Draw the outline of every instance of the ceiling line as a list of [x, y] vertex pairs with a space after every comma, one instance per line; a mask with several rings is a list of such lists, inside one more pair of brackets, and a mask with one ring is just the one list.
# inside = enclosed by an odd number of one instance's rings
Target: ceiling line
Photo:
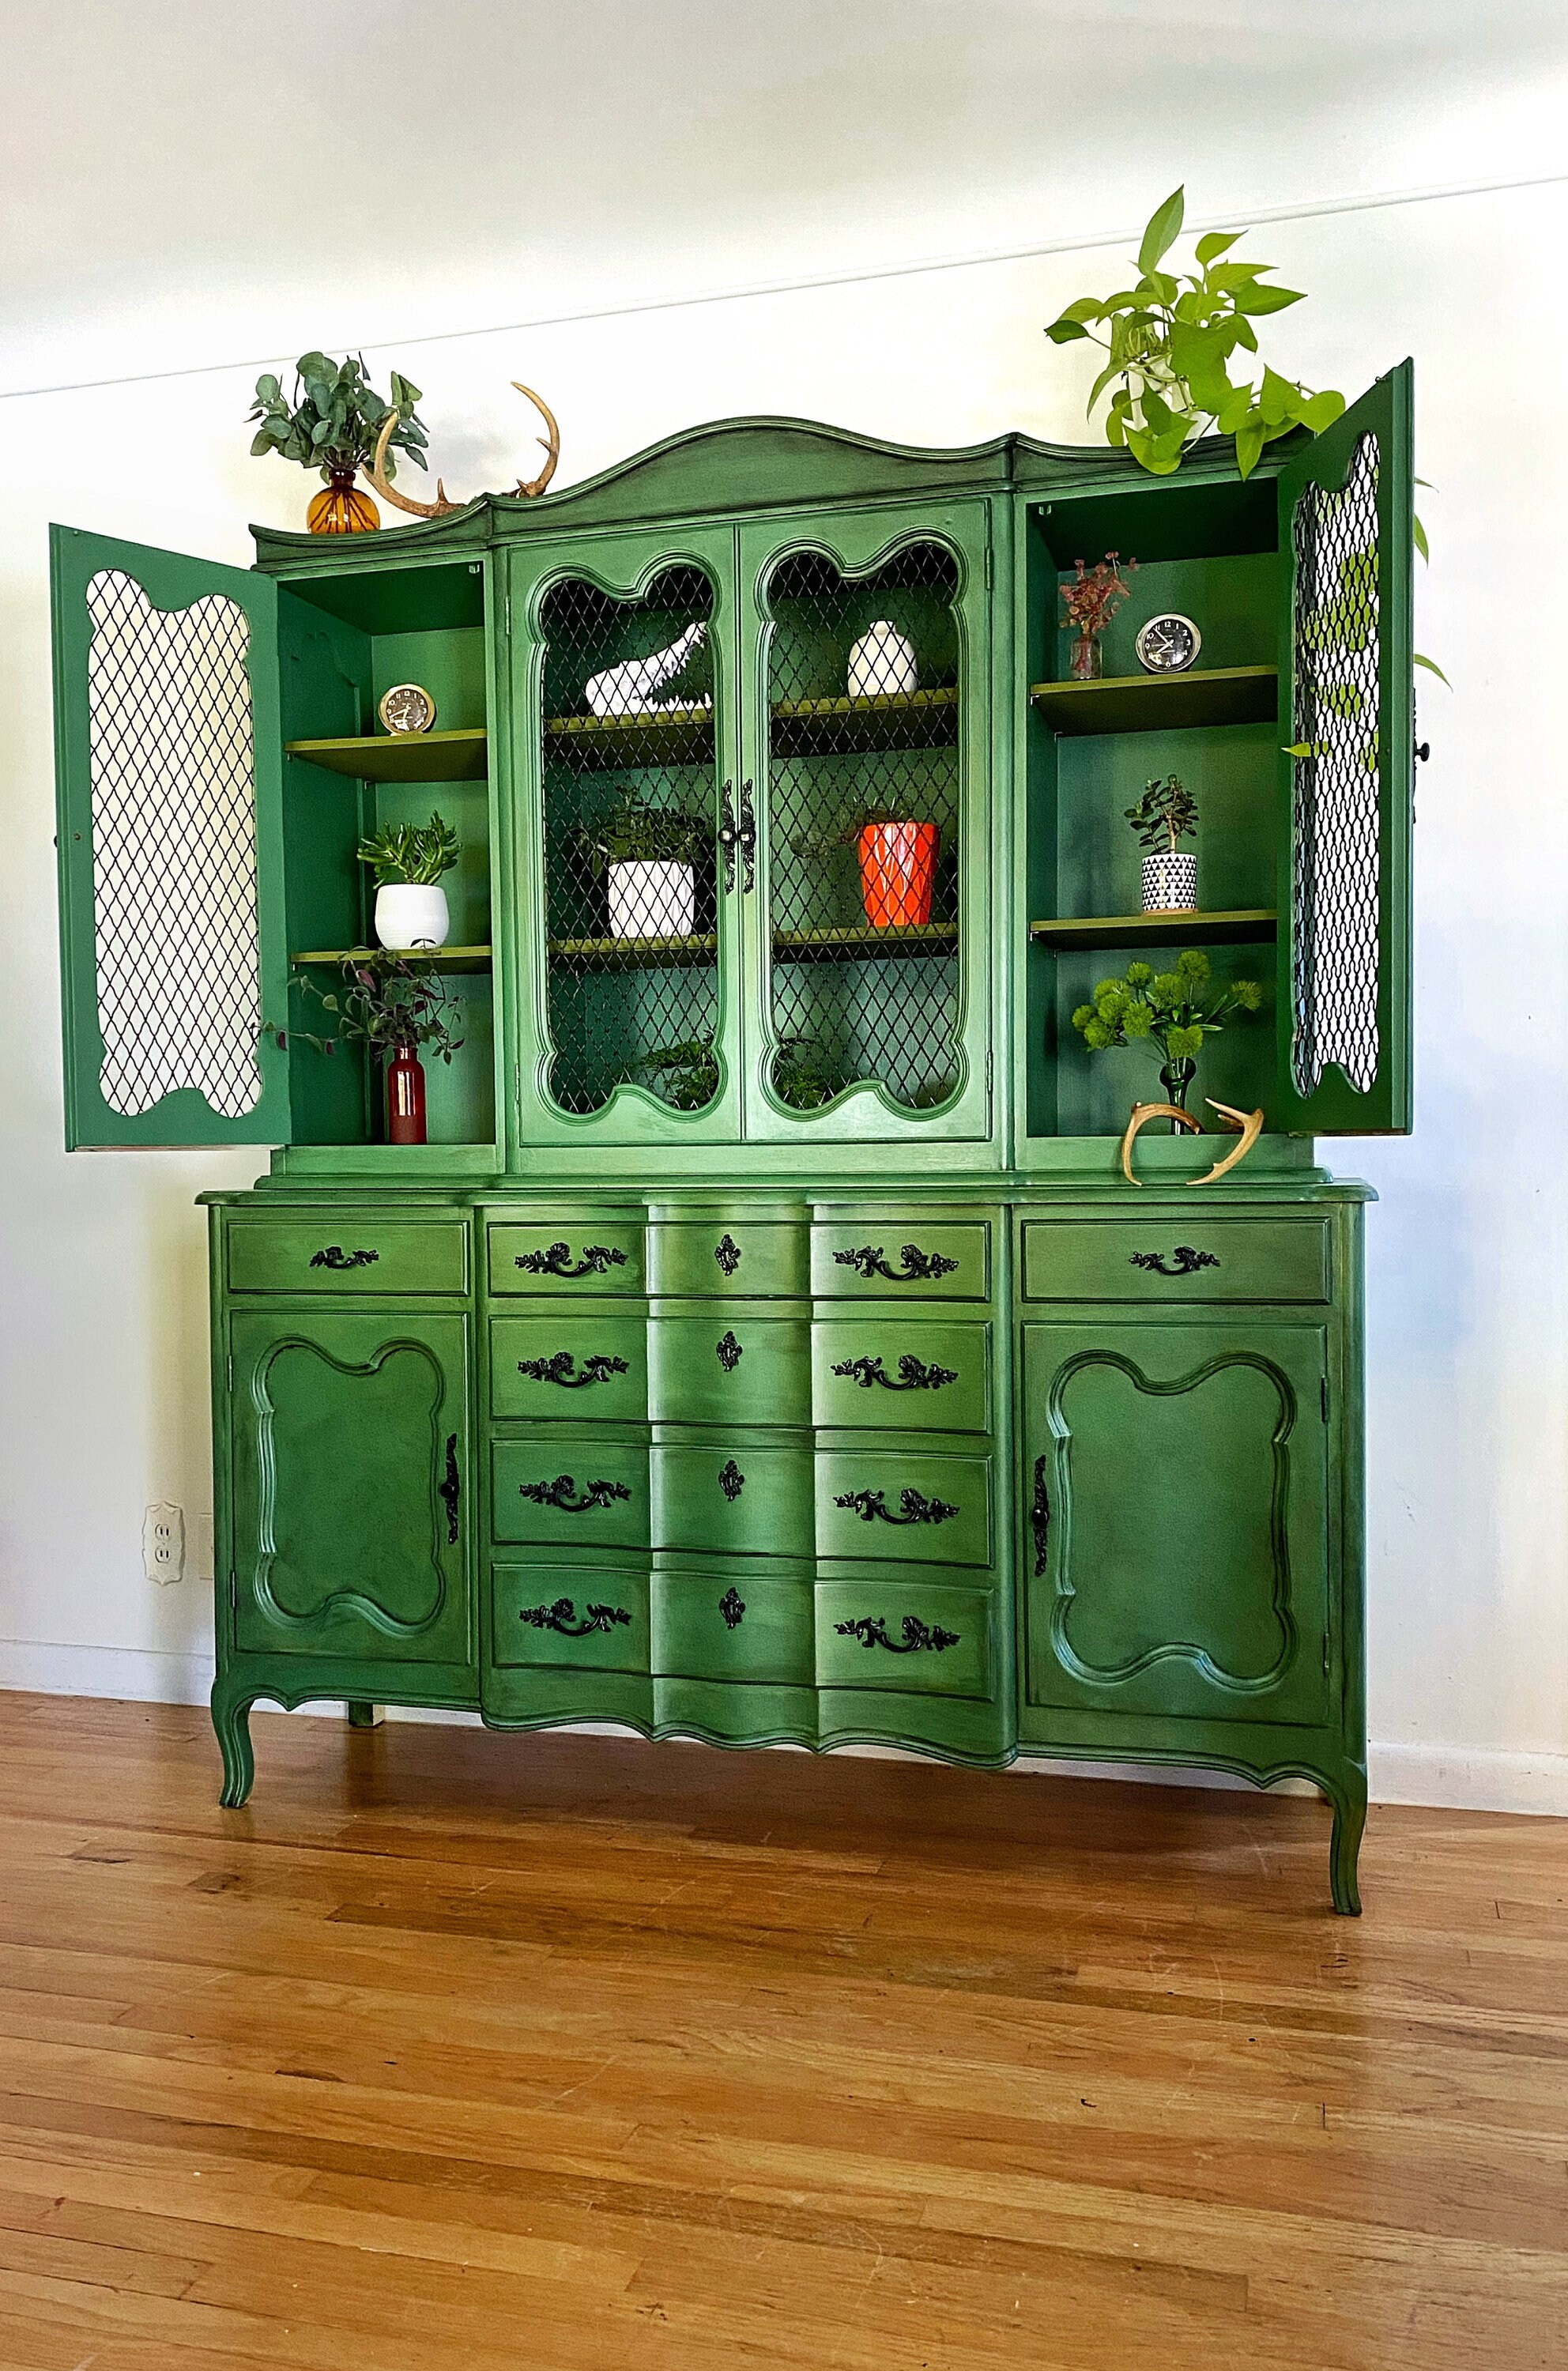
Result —
[[[521, 321], [350, 341], [345, 351], [413, 348], [479, 338], [528, 333], [605, 320], [1000, 265], [1136, 242], [1139, 229], [1080, 236], [1019, 248], [864, 266], [802, 278], [615, 303]], [[1568, 172], [1552, 172], [1514, 179], [1447, 184], [1412, 190], [1365, 193], [1274, 207], [1239, 208], [1185, 225], [1188, 233], [1229, 228], [1240, 220], [1251, 226], [1346, 214], [1469, 197], [1539, 189], [1568, 183]], [[0, 400], [20, 400], [185, 379], [291, 364], [294, 356], [275, 354], [32, 387], [0, 389]]]

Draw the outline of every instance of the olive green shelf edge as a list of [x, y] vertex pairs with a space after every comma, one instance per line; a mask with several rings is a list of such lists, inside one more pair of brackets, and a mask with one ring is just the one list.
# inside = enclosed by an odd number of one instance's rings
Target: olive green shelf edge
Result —
[[1274, 941], [1277, 935], [1277, 913], [1273, 909], [1234, 909], [1215, 911], [1170, 911], [1103, 917], [1040, 919], [1031, 924], [1031, 936], [1035, 942], [1058, 950], [1118, 946], [1128, 943], [1155, 946], [1178, 945], [1196, 941], [1215, 945]]
[[[951, 745], [956, 736], [960, 697], [956, 687], [940, 687], [913, 692], [857, 698], [846, 695], [776, 702], [770, 708], [772, 750], [776, 756], [841, 755]], [[571, 749], [574, 764], [609, 768], [652, 763], [695, 763], [711, 755], [715, 724], [711, 709], [671, 709], [609, 716], [565, 715], [546, 719], [543, 725], [547, 751], [556, 755]]]
[[441, 782], [484, 778], [488, 768], [488, 734], [484, 730], [464, 728], [421, 734], [351, 736], [291, 741], [285, 745], [288, 753], [330, 771], [359, 779], [392, 783]]
[[1278, 676], [1274, 666], [1248, 666], [1195, 671], [1181, 675], [1108, 677], [1091, 681], [1039, 683], [1031, 688], [1031, 700], [1044, 720], [1058, 734], [1113, 734], [1275, 721], [1278, 714]]
[[[771, 937], [776, 961], [882, 960], [939, 958], [956, 951], [960, 933], [957, 923], [934, 923], [899, 928], [856, 927], [775, 931]], [[551, 938], [548, 946], [552, 962], [610, 968], [698, 966], [715, 961], [719, 946], [716, 933], [685, 936]]]
[[308, 951], [294, 954], [290, 960], [296, 966], [335, 966], [350, 960], [362, 961], [390, 954], [412, 966], [423, 965], [436, 970], [457, 972], [483, 972], [492, 968], [492, 948], [489, 943], [426, 948], [359, 947]]

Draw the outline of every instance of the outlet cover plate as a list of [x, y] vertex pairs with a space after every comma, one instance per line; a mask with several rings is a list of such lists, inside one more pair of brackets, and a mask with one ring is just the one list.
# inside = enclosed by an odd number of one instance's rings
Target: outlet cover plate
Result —
[[143, 1550], [145, 1577], [157, 1584], [175, 1584], [183, 1579], [186, 1556], [186, 1530], [183, 1508], [170, 1502], [160, 1502], [147, 1507], [143, 1526]]

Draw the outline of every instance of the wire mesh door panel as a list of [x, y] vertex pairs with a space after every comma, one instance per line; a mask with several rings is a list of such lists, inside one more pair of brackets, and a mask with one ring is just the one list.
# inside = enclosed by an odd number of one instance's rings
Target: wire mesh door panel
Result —
[[624, 1142], [737, 1131], [733, 999], [726, 994], [734, 783], [720, 762], [728, 725], [723, 640], [730, 630], [717, 554], [646, 567], [638, 582], [611, 586], [585, 571], [553, 573], [530, 605], [538, 783], [538, 1040], [534, 1072], [546, 1134], [596, 1132]]
[[835, 533], [835, 548], [784, 549], [767, 562], [756, 583], [761, 693], [755, 730], [765, 828], [765, 881], [753, 927], [763, 977], [760, 1048], [747, 1132], [775, 1135], [812, 1130], [848, 1138], [985, 1132], [983, 962], [987, 836], [974, 826], [985, 806], [984, 726], [984, 520], [962, 519], [975, 542], [970, 552], [944, 533], [913, 527], [890, 539], [886, 518]]
[[262, 1024], [282, 1013], [276, 588], [240, 571], [56, 529], [53, 536], [61, 855], [69, 1139], [73, 1144], [281, 1142], [288, 1134], [285, 1064]]

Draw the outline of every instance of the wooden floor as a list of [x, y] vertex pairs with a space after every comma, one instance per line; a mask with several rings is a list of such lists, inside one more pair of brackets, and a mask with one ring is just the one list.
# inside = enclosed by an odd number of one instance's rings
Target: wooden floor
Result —
[[0, 1707], [0, 2365], [37, 2371], [205, 2371], [235, 2364], [419, 2371], [1519, 2371], [1568, 2365], [1568, 1822], [1375, 1810], [1364, 1858], [1365, 1919], [1336, 1920], [1326, 1906], [1327, 1811], [1314, 1801], [968, 1774], [862, 1758], [748, 1757], [610, 1740], [256, 1716], [259, 1784], [247, 1811], [221, 1813], [214, 1746], [197, 1711], [8, 1695]]

